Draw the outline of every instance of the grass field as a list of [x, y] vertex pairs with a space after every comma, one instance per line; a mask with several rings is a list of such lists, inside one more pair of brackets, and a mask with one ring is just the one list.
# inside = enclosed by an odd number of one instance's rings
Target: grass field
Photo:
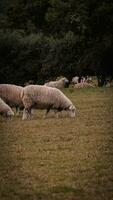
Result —
[[70, 88], [63, 91], [72, 101], [77, 108], [77, 114], [76, 118], [69, 118], [65, 113], [61, 113], [59, 119], [55, 118], [52, 112], [49, 115], [47, 119], [43, 119], [43, 115], [44, 111], [35, 111], [33, 120], [23, 121], [21, 120], [22, 115], [13, 117], [12, 121], [0, 117], [0, 200], [113, 200], [113, 88], [76, 89]]

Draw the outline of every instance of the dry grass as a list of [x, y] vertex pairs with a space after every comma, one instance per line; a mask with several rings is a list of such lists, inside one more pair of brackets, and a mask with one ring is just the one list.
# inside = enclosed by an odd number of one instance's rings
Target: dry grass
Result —
[[22, 121], [21, 116], [15, 117], [12, 121], [4, 119], [0, 116], [0, 200], [113, 200], [113, 100], [113, 88], [99, 88], [74, 90], [73, 88], [64, 90], [65, 93], [78, 108], [77, 117], [73, 119], [69, 118], [63, 113], [59, 119], [54, 118], [53, 113], [50, 113], [49, 118], [44, 120], [42, 117], [44, 111], [35, 111], [35, 115], [33, 119], [28, 121]]

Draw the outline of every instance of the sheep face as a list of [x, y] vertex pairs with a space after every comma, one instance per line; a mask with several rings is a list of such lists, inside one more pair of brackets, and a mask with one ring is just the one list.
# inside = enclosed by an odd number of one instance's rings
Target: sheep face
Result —
[[64, 77], [65, 78], [62, 78], [64, 85], [64, 87], [68, 87], [69, 85], [69, 80], [68, 79]]
[[76, 110], [75, 106], [71, 105], [68, 110], [68, 112], [69, 116], [73, 118], [74, 116], [75, 118]]
[[70, 81], [68, 79], [64, 77], [63, 80], [66, 84], [67, 83]]
[[14, 116], [14, 112], [11, 110], [9, 110], [6, 115], [8, 116], [6, 117], [10, 117]]

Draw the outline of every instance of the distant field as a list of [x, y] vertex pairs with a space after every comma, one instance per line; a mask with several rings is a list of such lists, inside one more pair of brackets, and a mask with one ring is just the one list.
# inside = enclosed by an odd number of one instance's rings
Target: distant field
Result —
[[23, 121], [21, 119], [22, 115], [13, 117], [12, 121], [0, 117], [0, 200], [113, 200], [113, 88], [108, 88], [76, 89], [70, 88], [63, 91], [72, 101], [78, 110], [76, 118], [70, 119], [65, 113], [61, 113], [59, 119], [55, 119], [53, 112], [50, 113], [47, 119], [43, 119], [43, 115], [44, 111], [35, 111], [33, 120]]

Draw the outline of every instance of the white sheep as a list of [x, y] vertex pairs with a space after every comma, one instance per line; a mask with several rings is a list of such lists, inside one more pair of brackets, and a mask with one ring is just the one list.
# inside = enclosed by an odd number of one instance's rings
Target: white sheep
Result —
[[87, 87], [91, 88], [89, 87], [94, 88], [95, 86], [89, 83], [85, 82], [80, 82], [82, 83], [78, 83], [74, 85], [74, 88], [78, 88], [76, 89], [81, 88], [89, 88]]
[[0, 115], [2, 115], [6, 117], [10, 117], [14, 115], [14, 113], [10, 107], [0, 98]]
[[64, 77], [60, 79], [55, 81], [51, 81], [44, 84], [45, 85], [50, 87], [54, 87], [60, 89], [65, 88], [65, 87], [69, 82], [70, 81], [66, 78]]
[[21, 98], [21, 92], [23, 88], [23, 87], [11, 84], [0, 84], [0, 96], [5, 102], [6, 103], [11, 107], [15, 107], [16, 109], [17, 112], [18, 110], [18, 109], [23, 107], [23, 104]]
[[46, 109], [46, 112], [44, 117], [46, 117], [51, 108], [53, 110], [56, 112], [64, 110], [67, 111], [70, 117], [75, 117], [75, 113], [76, 109], [74, 105], [72, 103], [60, 90], [56, 88], [52, 88], [47, 86], [35, 85], [31, 85], [24, 87], [24, 88], [22, 92], [22, 95], [21, 95], [24, 106], [23, 116], [23, 120], [28, 118], [31, 113], [31, 109], [33, 108]]
[[70, 83], [74, 84], [77, 84], [79, 82], [79, 78], [80, 77], [76, 76], [72, 78], [72, 82]]

